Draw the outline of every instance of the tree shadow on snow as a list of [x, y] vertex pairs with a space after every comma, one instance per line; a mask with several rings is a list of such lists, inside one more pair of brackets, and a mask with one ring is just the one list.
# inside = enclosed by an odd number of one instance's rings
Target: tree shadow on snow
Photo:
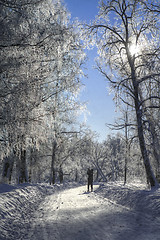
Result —
[[[41, 240], [77, 240], [129, 240], [141, 240], [158, 239], [154, 236], [159, 236], [160, 230], [155, 226], [148, 226], [149, 222], [143, 223], [144, 219], [140, 222], [140, 217], [137, 213], [109, 205], [106, 210], [99, 205], [97, 208], [93, 206], [80, 207], [77, 209], [61, 209], [59, 214], [55, 217], [48, 218], [45, 222], [41, 220], [37, 221], [34, 227], [34, 239]], [[27, 236], [22, 239], [28, 239]]]

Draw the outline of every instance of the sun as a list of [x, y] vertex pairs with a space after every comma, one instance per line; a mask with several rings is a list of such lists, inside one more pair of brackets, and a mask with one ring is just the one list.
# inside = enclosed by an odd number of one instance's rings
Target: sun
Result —
[[139, 49], [138, 45], [134, 44], [131, 44], [129, 48], [130, 54], [133, 56], [137, 55], [138, 51], [139, 53]]

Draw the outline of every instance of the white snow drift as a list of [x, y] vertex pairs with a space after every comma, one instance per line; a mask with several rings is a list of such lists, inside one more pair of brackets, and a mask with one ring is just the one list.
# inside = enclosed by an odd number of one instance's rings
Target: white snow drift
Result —
[[51, 186], [47, 184], [28, 184], [15, 186], [0, 184], [0, 240], [31, 240], [83, 240], [160, 240], [160, 189], [156, 189], [151, 191], [146, 189], [144, 185], [137, 184], [124, 186], [120, 183], [111, 183], [94, 185], [94, 193], [86, 193], [86, 186], [71, 183], [69, 184]]

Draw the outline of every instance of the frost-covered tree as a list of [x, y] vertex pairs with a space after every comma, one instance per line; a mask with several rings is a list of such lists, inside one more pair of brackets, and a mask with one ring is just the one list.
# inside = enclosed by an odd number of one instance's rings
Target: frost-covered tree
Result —
[[31, 155], [28, 151], [28, 147], [32, 151], [40, 148], [40, 143], [45, 142], [50, 139], [52, 145], [55, 140], [57, 133], [59, 133], [68, 120], [69, 116], [74, 109], [76, 112], [80, 104], [76, 103], [76, 98], [81, 84], [79, 78], [81, 74], [80, 68], [84, 58], [82, 47], [79, 40], [78, 35], [70, 24], [68, 14], [59, 0], [52, 1], [50, 0], [44, 1], [27, 0], [23, 1], [19, 0], [12, 1], [6, 0], [0, 2], [0, 9], [1, 13], [0, 24], [1, 37], [0, 41], [1, 59], [1, 69], [0, 96], [1, 104], [0, 108], [1, 142], [1, 159], [4, 159], [4, 169], [9, 169], [8, 164], [13, 161], [13, 157], [9, 158], [7, 157], [14, 155], [15, 165], [18, 182], [27, 181], [28, 177], [27, 168], [27, 156]]
[[100, 3], [100, 10], [95, 22], [92, 23], [87, 29], [90, 40], [93, 44], [93, 38], [96, 43], [98, 49], [99, 57], [97, 61], [99, 70], [108, 79], [115, 91], [117, 96], [125, 103], [130, 105], [135, 112], [136, 120], [137, 130], [141, 152], [148, 180], [152, 187], [158, 184], [157, 183], [152, 167], [146, 142], [146, 135], [145, 131], [144, 118], [146, 110], [147, 110], [143, 103], [147, 104], [152, 98], [152, 107], [148, 107], [146, 108], [159, 109], [159, 98], [158, 93], [152, 92], [151, 96], [149, 96], [146, 88], [151, 81], [154, 86], [158, 86], [160, 73], [159, 72], [159, 53], [160, 49], [159, 44], [159, 11], [157, 11], [159, 5], [159, 1], [141, 1], [131, 0], [133, 1], [121, 0], [116, 1], [114, 0], [102, 0]]

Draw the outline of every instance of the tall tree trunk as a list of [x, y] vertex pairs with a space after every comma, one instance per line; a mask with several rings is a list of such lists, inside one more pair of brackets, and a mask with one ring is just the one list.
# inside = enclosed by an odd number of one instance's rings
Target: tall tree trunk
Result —
[[[151, 136], [152, 140], [152, 145], [153, 155], [155, 162], [157, 166], [156, 167], [156, 176], [160, 176], [160, 144], [157, 132], [155, 126], [154, 120], [153, 117], [153, 113], [151, 109], [150, 112], [146, 111], [145, 112], [145, 116], [148, 122], [149, 126], [148, 130]], [[143, 103], [143, 109], [146, 109], [147, 107], [144, 101]], [[142, 94], [140, 91], [140, 97], [141, 101], [143, 101]], [[152, 102], [149, 104], [152, 105]], [[150, 95], [151, 97], [151, 92]]]
[[11, 183], [12, 174], [14, 162], [14, 157], [12, 153], [10, 156], [4, 158], [3, 162], [3, 166], [2, 179], [3, 179], [2, 181], [7, 183]]
[[50, 184], [55, 184], [55, 169], [56, 155], [56, 151], [57, 143], [55, 139], [53, 143], [52, 155], [51, 170], [50, 180]]
[[129, 152], [128, 143], [128, 127], [127, 129], [128, 123], [128, 114], [126, 111], [125, 118], [125, 159], [124, 174], [124, 186], [126, 184], [127, 180], [127, 170], [128, 156], [128, 150]]
[[132, 80], [134, 91], [134, 98], [135, 108], [136, 114], [138, 135], [140, 147], [141, 152], [144, 164], [147, 177], [147, 179], [149, 182], [151, 186], [151, 187], [158, 186], [158, 184], [154, 174], [152, 170], [149, 158], [147, 151], [144, 135], [144, 132], [142, 118], [142, 105], [140, 105], [139, 94], [139, 90], [138, 92], [139, 85], [136, 79], [136, 77], [134, 67], [132, 62], [131, 65], [131, 70]]
[[27, 182], [28, 178], [27, 176], [26, 161], [26, 150], [22, 149], [21, 150], [20, 159], [19, 174], [19, 183], [22, 183]]
[[28, 176], [29, 174], [28, 178], [28, 181], [31, 182], [32, 180], [32, 175], [33, 161], [33, 156], [34, 152], [33, 148], [31, 148], [30, 153], [30, 158], [29, 169], [28, 173], [29, 171]]
[[148, 120], [150, 129], [149, 130], [151, 134], [152, 140], [153, 155], [156, 163], [157, 165], [156, 171], [157, 171], [156, 175], [159, 176], [160, 176], [160, 145], [157, 133], [152, 119], [150, 116], [146, 115], [147, 119]]
[[78, 182], [78, 171], [76, 167], [75, 174], [75, 182]]
[[142, 121], [141, 113], [138, 112], [141, 112], [137, 109], [136, 108], [136, 112], [138, 127], [138, 135], [140, 146], [141, 152], [143, 159], [144, 164], [146, 172], [147, 178], [152, 188], [153, 187], [157, 185], [157, 182], [153, 172], [151, 166], [147, 151], [144, 137]]

